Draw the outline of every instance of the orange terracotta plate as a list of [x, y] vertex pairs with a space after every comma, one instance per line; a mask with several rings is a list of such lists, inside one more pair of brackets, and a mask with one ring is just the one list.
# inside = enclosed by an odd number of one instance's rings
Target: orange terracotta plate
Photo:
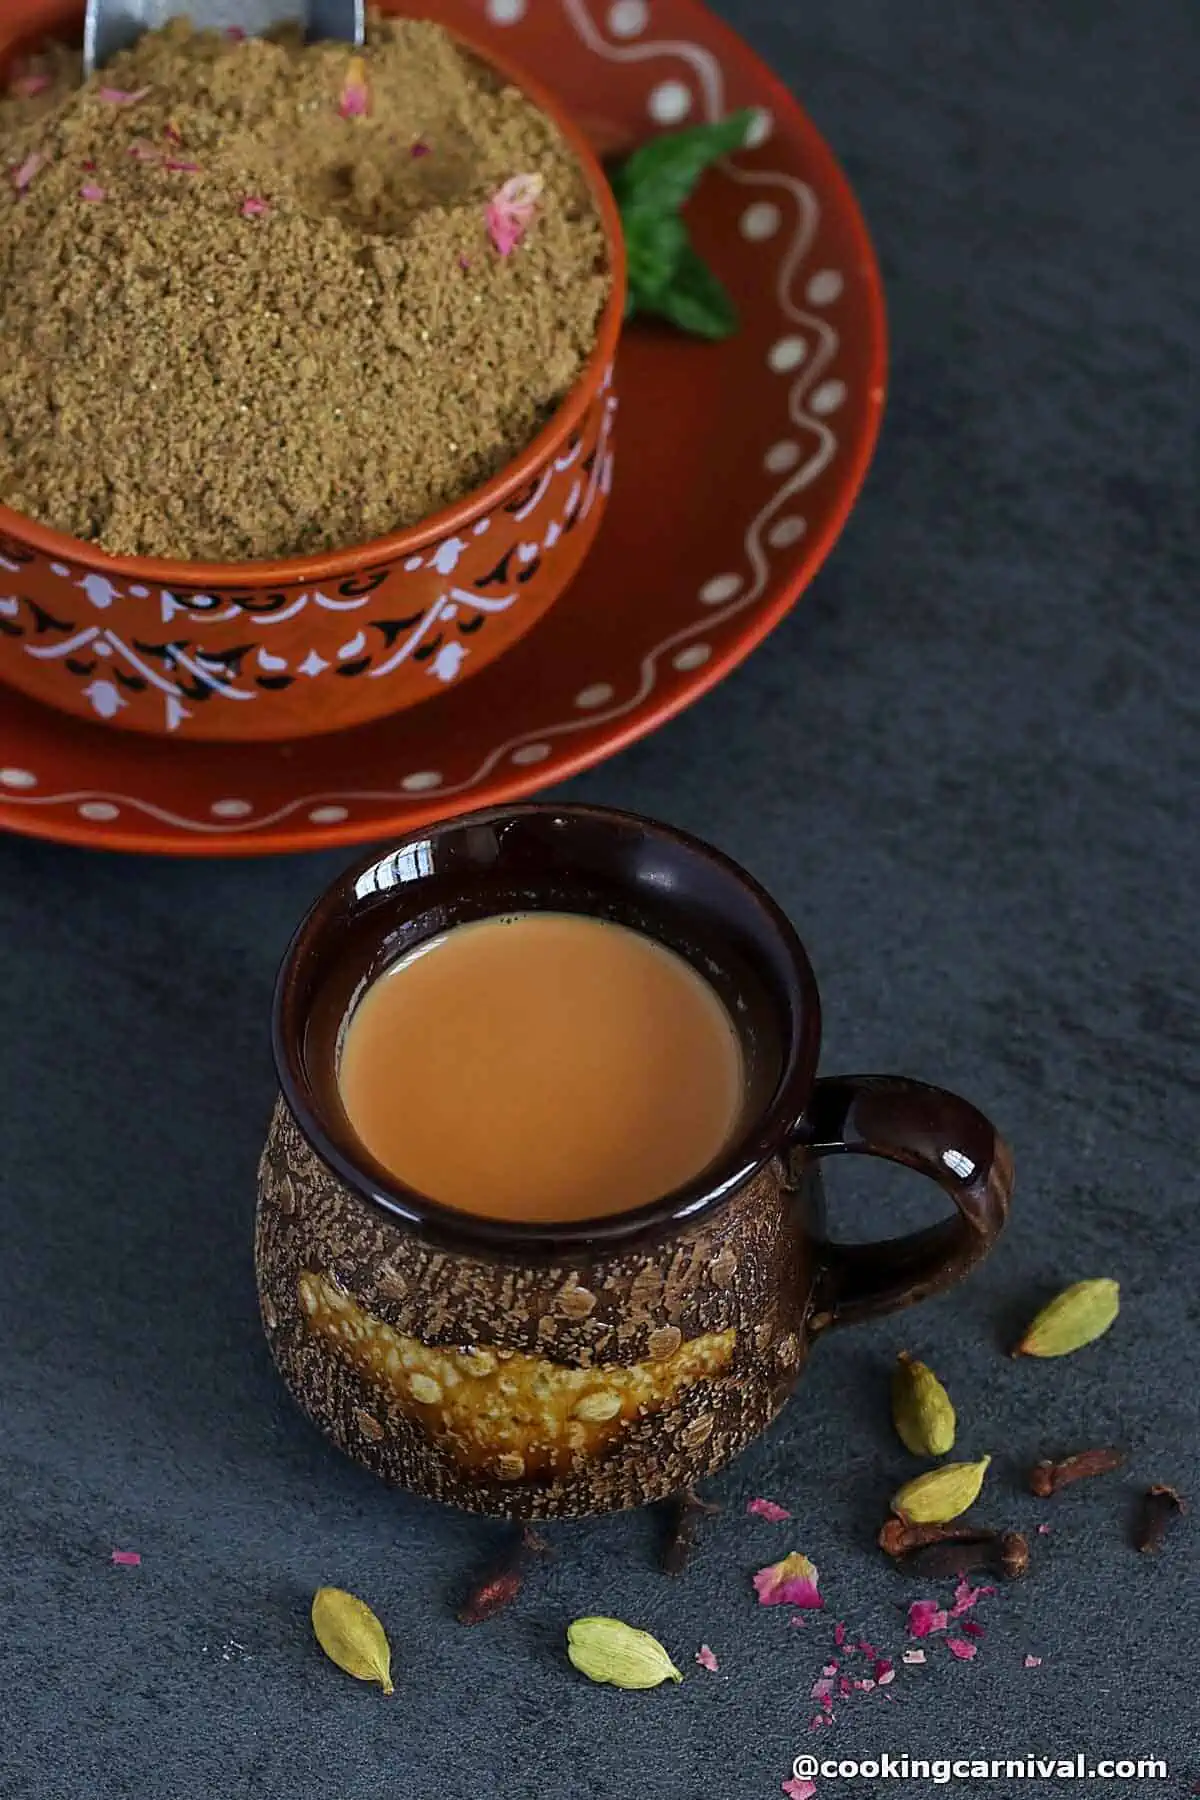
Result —
[[[696, 242], [732, 290], [744, 321], [738, 338], [714, 347], [642, 325], [629, 329], [619, 361], [616, 477], [612, 502], [595, 550], [576, 583], [531, 636], [474, 679], [394, 718], [330, 737], [256, 746], [161, 743], [68, 718], [4, 690], [0, 695], [0, 828], [102, 848], [199, 856], [283, 852], [377, 839], [474, 807], [518, 798], [603, 760], [683, 710], [741, 662], [788, 611], [835, 543], [864, 478], [883, 413], [886, 349], [881, 282], [866, 230], [846, 180], [811, 121], [743, 42], [695, 0], [442, 0], [421, 10], [495, 42], [566, 99], [605, 150], [631, 147], [659, 128], [757, 106], [756, 148], [708, 179], [693, 212]], [[0, 612], [10, 570], [0, 555]]]

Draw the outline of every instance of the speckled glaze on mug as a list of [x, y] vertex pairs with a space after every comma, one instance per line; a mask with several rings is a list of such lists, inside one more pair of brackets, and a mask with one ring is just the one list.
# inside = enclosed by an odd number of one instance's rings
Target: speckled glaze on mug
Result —
[[[573, 580], [594, 542], [611, 491], [616, 400], [612, 379], [625, 302], [625, 243], [616, 204], [597, 157], [562, 105], [503, 56], [456, 31], [458, 39], [519, 87], [553, 119], [579, 161], [603, 223], [613, 283], [593, 353], [574, 387], [535, 439], [486, 485], [408, 531], [332, 553], [242, 564], [208, 564], [113, 556], [0, 506], [0, 681], [65, 712], [122, 730], [208, 741], [276, 741], [340, 731], [414, 706], [488, 666], [535, 627]], [[17, 53], [45, 38], [78, 35], [83, 9], [77, 0], [6, 0], [0, 24], [0, 83]]]
[[[579, 1516], [657, 1501], [719, 1470], [771, 1423], [790, 1394], [814, 1339], [832, 1327], [903, 1307], [960, 1281], [987, 1253], [1005, 1223], [1013, 1179], [1010, 1154], [990, 1123], [968, 1102], [925, 1084], [886, 1075], [817, 1079], [821, 1004], [805, 950], [776, 904], [735, 864], [689, 836], [633, 816], [594, 808], [532, 805], [474, 815], [435, 828], [353, 868], [320, 899], [291, 944], [276, 989], [274, 1043], [281, 1093], [260, 1167], [256, 1262], [263, 1319], [279, 1371], [302, 1408], [347, 1454], [393, 1484], [474, 1511], [516, 1519]], [[354, 1137], [337, 1092], [337, 1054], [346, 1018], [366, 986], [417, 943], [458, 923], [537, 908], [585, 913], [640, 929], [687, 958], [716, 988], [740, 1028], [748, 1076], [745, 1124], [715, 1164], [687, 1187], [639, 1210], [569, 1227], [472, 1217], [407, 1190], [371, 1159]], [[915, 1168], [940, 1184], [956, 1210], [944, 1223], [904, 1238], [850, 1248], [825, 1239], [819, 1165], [825, 1155], [863, 1153]]]

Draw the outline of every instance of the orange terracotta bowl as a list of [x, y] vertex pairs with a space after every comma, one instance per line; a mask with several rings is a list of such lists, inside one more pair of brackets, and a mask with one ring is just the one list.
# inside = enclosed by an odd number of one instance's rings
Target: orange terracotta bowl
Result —
[[[521, 89], [553, 119], [580, 161], [604, 223], [614, 284], [588, 366], [556, 414], [524, 452], [485, 486], [414, 528], [339, 552], [273, 562], [220, 565], [115, 557], [0, 506], [0, 681], [61, 710], [126, 730], [203, 740], [279, 740], [342, 730], [413, 706], [487, 666], [535, 627], [572, 581], [595, 539], [611, 486], [615, 405], [612, 374], [624, 311], [625, 255], [619, 214], [599, 162], [582, 131], [548, 92], [497, 54], [465, 39], [464, 44]], [[19, 52], [43, 39], [80, 33], [82, 10], [76, 0], [5, 0], [0, 26], [0, 78]]]

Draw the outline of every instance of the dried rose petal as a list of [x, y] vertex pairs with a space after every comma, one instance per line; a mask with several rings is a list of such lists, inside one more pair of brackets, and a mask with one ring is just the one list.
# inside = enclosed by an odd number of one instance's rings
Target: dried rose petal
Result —
[[270, 205], [266, 200], [256, 196], [249, 196], [244, 200], [241, 208], [242, 216], [250, 218], [266, 216], [271, 210]]
[[910, 1636], [918, 1638], [946, 1630], [949, 1622], [949, 1615], [932, 1600], [912, 1601], [908, 1610], [908, 1624]]
[[835, 1678], [830, 1676], [822, 1676], [815, 1682], [810, 1690], [810, 1697], [824, 1704], [833, 1694], [835, 1687]]
[[747, 1513], [771, 1522], [781, 1522], [791, 1518], [791, 1513], [785, 1508], [770, 1500], [763, 1498], [753, 1498], [747, 1504]]
[[843, 1675], [838, 1678], [838, 1693], [845, 1698], [851, 1695], [854, 1690], [854, 1685], [849, 1677]]
[[846, 1639], [846, 1628], [843, 1622], [839, 1621], [835, 1623], [834, 1634], [834, 1641], [836, 1646], [840, 1647], [844, 1646]]
[[962, 1629], [965, 1633], [975, 1638], [980, 1638], [984, 1636], [985, 1632], [984, 1628], [974, 1621], [964, 1621]]
[[912, 1665], [924, 1664], [927, 1660], [925, 1650], [913, 1648], [902, 1651], [902, 1660], [905, 1664]]
[[702, 1644], [695, 1656], [696, 1663], [710, 1672], [717, 1672], [719, 1667], [717, 1657], [707, 1644]]
[[114, 1549], [111, 1554], [111, 1560], [114, 1565], [133, 1567], [140, 1566], [142, 1558], [137, 1552]]
[[1037, 1530], [1039, 1535], [1049, 1535], [1053, 1528], [1047, 1523], [1038, 1524]]
[[544, 178], [537, 174], [516, 176], [505, 182], [488, 203], [485, 215], [488, 232], [495, 249], [503, 257], [510, 255], [522, 242], [535, 215], [538, 203], [544, 190]]
[[881, 1657], [876, 1660], [873, 1671], [877, 1684], [881, 1686], [887, 1685], [895, 1680], [895, 1669], [891, 1658]]
[[30, 73], [18, 77], [10, 83], [9, 92], [12, 96], [19, 98], [32, 98], [52, 87], [52, 77], [45, 73]]
[[410, 151], [410, 155], [415, 159], [423, 158], [431, 154], [431, 146], [422, 139], [418, 139], [412, 145]]
[[805, 1610], [821, 1609], [824, 1604], [818, 1590], [818, 1569], [808, 1558], [794, 1551], [776, 1563], [760, 1569], [752, 1578], [761, 1605], [789, 1605]]
[[339, 103], [339, 114], [345, 119], [368, 116], [370, 110], [370, 93], [367, 85], [365, 63], [361, 57], [353, 57], [349, 64]]
[[182, 133], [178, 124], [172, 119], [167, 122], [164, 127], [164, 136], [171, 142], [177, 145], [181, 145], [183, 141]]
[[977, 1645], [968, 1639], [953, 1637], [947, 1637], [946, 1642], [947, 1647], [958, 1660], [973, 1660], [977, 1654]]
[[231, 40], [235, 42], [241, 42], [246, 40], [248, 35], [245, 29], [239, 26], [231, 26], [226, 28], [226, 36]]
[[964, 1576], [959, 1579], [955, 1589], [953, 1605], [949, 1612], [952, 1618], [960, 1616], [974, 1607], [980, 1599], [995, 1594], [997, 1590], [992, 1586], [972, 1587]]
[[107, 103], [119, 106], [126, 106], [138, 103], [146, 98], [152, 89], [148, 86], [135, 91], [123, 90], [111, 87], [103, 87], [98, 90], [98, 98]]
[[795, 1777], [782, 1783], [782, 1792], [791, 1800], [812, 1800], [817, 1792], [815, 1784], [811, 1779]]
[[873, 1691], [876, 1685], [875, 1680], [868, 1678], [859, 1678], [854, 1681], [853, 1686], [856, 1691], [865, 1692]]
[[200, 173], [200, 165], [191, 161], [169, 158], [163, 160], [163, 169], [170, 171], [188, 173]]
[[137, 141], [128, 145], [127, 154], [137, 160], [144, 162], [158, 162], [161, 158], [162, 153], [154, 146], [144, 141]]
[[86, 183], [80, 189], [80, 197], [87, 202], [98, 203], [108, 199], [107, 189], [95, 183]]
[[856, 1648], [873, 1660], [880, 1654], [874, 1645], [865, 1640], [860, 1640], [857, 1645]]
[[1027, 1654], [1024, 1659], [1023, 1666], [1028, 1669], [1042, 1666], [1042, 1658], [1031, 1654]]
[[13, 172], [12, 177], [13, 185], [19, 195], [25, 193], [38, 173], [48, 160], [46, 154], [34, 150]]

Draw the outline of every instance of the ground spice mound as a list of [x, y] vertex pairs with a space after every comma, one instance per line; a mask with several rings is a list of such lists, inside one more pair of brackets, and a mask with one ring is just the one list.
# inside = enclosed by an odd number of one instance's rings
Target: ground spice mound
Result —
[[[592, 350], [610, 284], [602, 227], [581, 171], [556, 129], [528, 100], [427, 23], [373, 20], [362, 57], [343, 45], [304, 46], [296, 34], [244, 40], [174, 21], [79, 87], [78, 59], [56, 49], [18, 69], [0, 106], [0, 499], [19, 512], [117, 553], [229, 562], [343, 548], [416, 523], [485, 481], [526, 445], [576, 380]], [[532, 174], [545, 183], [519, 244], [502, 255], [488, 229], [488, 202], [507, 181]]]

